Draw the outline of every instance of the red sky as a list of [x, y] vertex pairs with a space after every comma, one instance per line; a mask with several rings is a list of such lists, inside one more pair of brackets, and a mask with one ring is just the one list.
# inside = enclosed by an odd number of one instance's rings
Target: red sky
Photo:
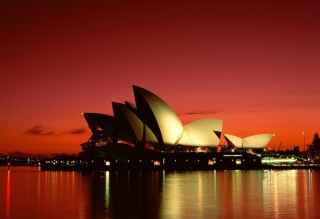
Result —
[[95, 112], [112, 114], [111, 102], [134, 101], [132, 85], [141, 86], [155, 93], [168, 103], [185, 124], [199, 118], [217, 118], [223, 120], [223, 133], [244, 137], [261, 133], [274, 133], [275, 137], [270, 142], [268, 147], [278, 146], [282, 140], [282, 150], [304, 144], [303, 130], [307, 144], [311, 143], [315, 132], [320, 132], [319, 114], [320, 108], [320, 5], [319, 1], [224, 1], [220, 0], [204, 1], [83, 1], [20, 1], [0, 1], [0, 70], [1, 74], [0, 87], [0, 153], [9, 153], [16, 150], [28, 153], [76, 153], [81, 150], [80, 143], [87, 141], [91, 134], [80, 112]]

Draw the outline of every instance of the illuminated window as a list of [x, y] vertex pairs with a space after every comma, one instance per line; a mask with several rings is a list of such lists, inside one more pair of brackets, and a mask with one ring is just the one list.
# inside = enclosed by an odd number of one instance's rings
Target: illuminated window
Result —
[[107, 161], [105, 162], [106, 166], [110, 166], [110, 161]]
[[159, 166], [160, 165], [160, 161], [155, 161], [153, 163], [155, 166]]
[[237, 159], [236, 162], [237, 165], [240, 165], [241, 163], [241, 159]]
[[214, 163], [214, 161], [212, 160], [208, 160], [208, 165], [213, 165]]

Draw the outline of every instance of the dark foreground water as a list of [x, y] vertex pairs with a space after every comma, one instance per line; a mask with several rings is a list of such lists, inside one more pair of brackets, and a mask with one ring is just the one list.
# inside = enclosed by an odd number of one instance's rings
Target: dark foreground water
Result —
[[320, 171], [315, 170], [255, 171], [202, 171], [174, 172], [156, 171], [150, 172], [110, 171], [86, 173], [78, 172], [42, 171], [38, 168], [28, 167], [11, 167], [11, 171], [7, 171], [6, 167], [0, 167], [0, 218], [43, 218], [47, 219], [74, 218], [84, 219], [89, 218], [172, 218], [176, 219], [195, 218], [317, 218], [320, 214]]

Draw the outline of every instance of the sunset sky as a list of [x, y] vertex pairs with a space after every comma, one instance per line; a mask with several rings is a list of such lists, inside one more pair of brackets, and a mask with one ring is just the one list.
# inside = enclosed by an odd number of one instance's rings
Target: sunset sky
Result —
[[275, 133], [268, 146], [277, 148], [282, 140], [282, 149], [289, 149], [296, 145], [303, 149], [304, 131], [306, 144], [311, 143], [314, 133], [320, 131], [320, 1], [228, 1], [222, 0], [200, 1], [70, 1], [66, 0], [28, 1], [16, 1], [2, 0], [0, 4], [0, 70], [1, 74], [0, 87], [0, 153], [19, 151], [27, 153], [78, 153], [81, 149], [80, 144], [88, 140], [91, 133], [81, 112], [97, 112], [113, 115], [111, 102], [134, 101], [132, 85], [143, 87], [161, 97], [179, 116], [183, 124], [202, 118], [217, 118], [223, 120], [223, 133], [236, 135], [240, 137], [263, 133]]

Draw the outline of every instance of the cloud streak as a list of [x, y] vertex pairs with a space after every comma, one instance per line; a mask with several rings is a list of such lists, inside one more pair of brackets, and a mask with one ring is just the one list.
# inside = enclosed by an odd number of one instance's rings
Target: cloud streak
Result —
[[78, 129], [73, 129], [65, 132], [61, 134], [65, 134], [74, 135], [81, 134], [86, 132], [86, 129], [84, 128], [76, 128]]
[[32, 127], [26, 131], [25, 132], [24, 134], [29, 135], [35, 135], [46, 136], [50, 136], [54, 134], [54, 132], [52, 131], [46, 131], [42, 125], [36, 125]]
[[219, 110], [209, 110], [207, 111], [202, 111], [188, 112], [179, 114], [178, 116], [193, 115], [199, 115], [210, 114], [214, 114], [219, 113]]
[[34, 125], [34, 126], [30, 128], [23, 133], [25, 135], [45, 136], [60, 135], [76, 135], [84, 133], [86, 133], [86, 128], [79, 128], [73, 129], [60, 133], [57, 134], [56, 132], [49, 130], [51, 131], [46, 130], [43, 125]]

